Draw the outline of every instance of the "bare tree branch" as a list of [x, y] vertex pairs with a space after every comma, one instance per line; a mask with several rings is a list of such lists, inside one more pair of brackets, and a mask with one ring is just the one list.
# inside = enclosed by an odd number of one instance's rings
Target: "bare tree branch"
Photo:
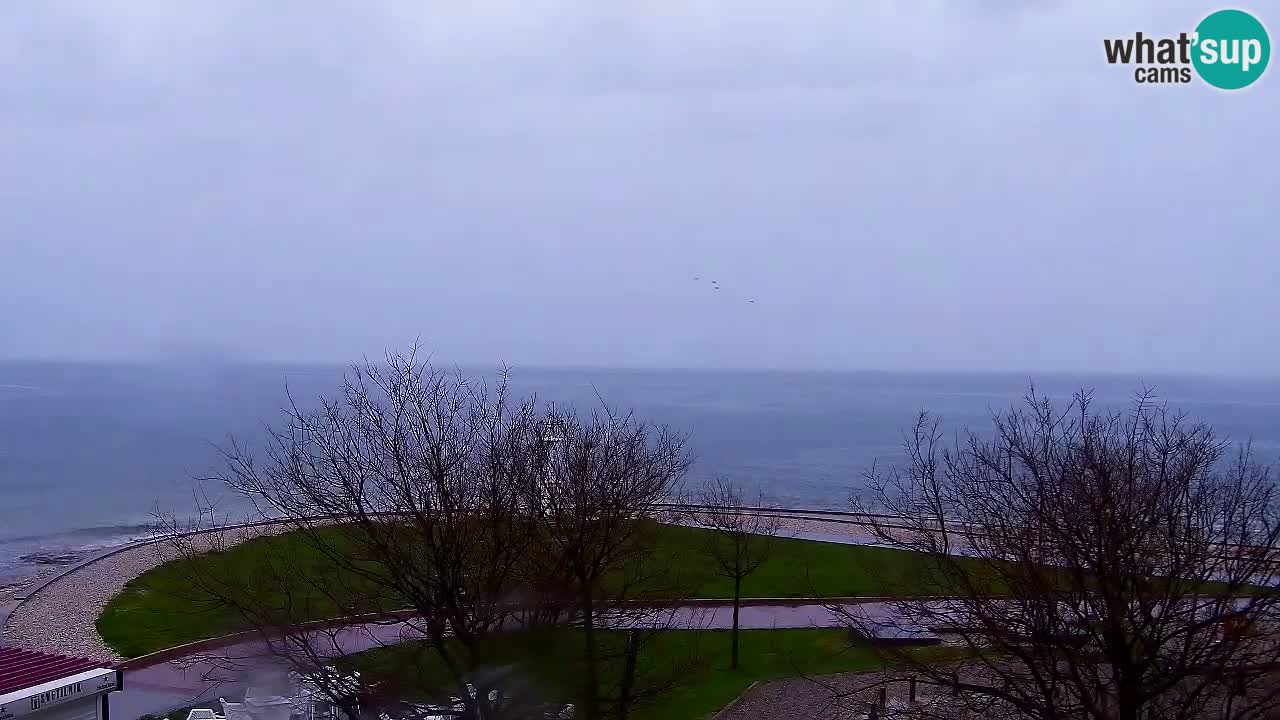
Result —
[[1233, 450], [1208, 427], [1157, 403], [1149, 389], [1137, 394], [1128, 410], [1098, 410], [1083, 390], [1064, 409], [1031, 389], [1022, 407], [994, 415], [991, 435], [967, 434], [944, 448], [939, 422], [923, 412], [906, 435], [907, 465], [868, 475], [870, 490], [854, 507], [893, 515], [893, 521], [870, 518], [878, 539], [891, 546], [925, 554], [927, 561], [912, 583], [937, 597], [895, 600], [891, 612], [875, 615], [844, 610], [851, 626], [864, 636], [935, 628], [969, 651], [959, 666], [923, 663], [901, 650], [887, 649], [884, 654], [930, 683], [958, 692], [948, 711], [917, 707], [918, 715], [1116, 720], [1218, 718], [1229, 704], [1232, 719], [1264, 717], [1277, 709], [1279, 645], [1269, 635], [1275, 631], [1280, 531], [1275, 484], [1268, 469], [1255, 464], [1248, 445]]
[[[172, 545], [184, 559], [193, 607], [231, 613], [292, 670], [316, 675], [351, 645], [350, 630], [311, 620], [355, 617], [372, 631], [362, 647], [389, 645], [404, 637], [371, 630], [395, 624], [427, 648], [445, 674], [440, 696], [454, 698], [464, 718], [542, 717], [546, 689], [528, 683], [526, 697], [513, 697], [511, 680], [486, 655], [495, 634], [579, 627], [586, 642], [584, 717], [593, 720], [618, 703], [602, 675], [612, 659], [593, 636], [601, 618], [622, 626], [631, 601], [654, 588], [653, 577], [665, 576], [653, 552], [653, 504], [668, 499], [689, 465], [682, 435], [615, 412], [597, 412], [587, 417], [509, 397], [505, 370], [494, 387], [418, 359], [418, 348], [350, 368], [339, 397], [308, 408], [291, 396], [282, 423], [270, 428], [265, 448], [249, 448], [232, 438], [222, 450], [225, 470], [214, 478], [251, 500], [264, 516], [290, 531], [287, 542], [261, 543], [247, 564], [216, 563], [208, 552], [223, 550], [218, 533], [175, 535]], [[206, 506], [200, 520], [216, 530], [221, 520]], [[651, 686], [633, 683], [638, 698]], [[437, 689], [422, 678], [420, 689]]]
[[733, 584], [733, 612], [731, 636], [731, 669], [737, 669], [739, 657], [739, 615], [743, 582], [768, 559], [780, 526], [780, 518], [776, 514], [761, 510], [767, 506], [763, 492], [758, 493], [752, 509], [745, 501], [743, 492], [728, 479], [718, 476], [697, 495], [702, 507], [692, 515], [693, 521], [711, 529], [702, 549], [713, 562], [716, 574], [729, 579]]

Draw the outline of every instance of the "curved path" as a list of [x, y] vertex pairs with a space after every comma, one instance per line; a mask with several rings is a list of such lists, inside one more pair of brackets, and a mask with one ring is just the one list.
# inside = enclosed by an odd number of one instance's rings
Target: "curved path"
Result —
[[[0, 646], [7, 644], [32, 649], [109, 661], [120, 660], [97, 633], [96, 621], [110, 600], [132, 579], [172, 558], [174, 551], [163, 539], [152, 539], [116, 548], [90, 558], [32, 586], [9, 603], [0, 606]], [[875, 539], [863, 524], [847, 513], [781, 508], [767, 511], [780, 517], [780, 535], [813, 540], [854, 544], [876, 544]], [[252, 523], [216, 532], [196, 533], [228, 545], [286, 529], [287, 525], [275, 523]]]
[[[0, 643], [115, 662], [121, 660], [98, 635], [96, 621], [108, 602], [134, 578], [174, 557], [173, 549], [162, 538], [132, 544], [101, 553], [38, 583], [0, 610]], [[127, 720], [150, 714], [158, 714], [223, 697], [240, 697], [245, 686], [287, 671], [283, 660], [265, 640], [240, 640], [216, 649], [194, 650], [187, 654], [166, 653], [125, 663], [125, 690], [113, 696], [112, 705], [116, 717]], [[866, 527], [843, 514], [779, 509], [781, 536], [851, 544], [876, 544]], [[746, 601], [740, 612], [741, 627], [761, 629], [782, 628], [837, 627], [845, 625], [838, 613], [816, 604], [781, 604], [777, 601]], [[409, 622], [358, 624], [314, 635], [314, 650], [321, 655], [335, 656], [394, 644], [419, 637]], [[677, 609], [675, 621], [669, 620], [669, 611], [661, 611], [665, 624], [690, 628], [728, 628], [731, 624], [731, 605], [704, 605]], [[231, 544], [289, 528], [285, 524], [257, 523], [206, 534], [211, 542]], [[889, 611], [882, 603], [858, 603], [862, 612], [878, 615]]]
[[[146, 715], [158, 715], [194, 705], [213, 704], [221, 697], [239, 699], [248, 685], [269, 685], [281, 681], [291, 667], [280, 646], [261, 639], [240, 641], [214, 649], [197, 650], [174, 658], [173, 653], [157, 653], [153, 661], [145, 657], [124, 664], [124, 691], [112, 695], [112, 717], [129, 720]], [[311, 652], [320, 657], [336, 657], [422, 638], [412, 621], [384, 623], [363, 623], [311, 634], [307, 639]], [[843, 616], [825, 606], [813, 604], [780, 605], [745, 602], [740, 611], [740, 626], [745, 629], [817, 628], [845, 627]], [[642, 618], [636, 624], [689, 629], [725, 629], [732, 626], [732, 605], [703, 606], [654, 611], [649, 620]], [[880, 602], [856, 603], [861, 615], [889, 619], [890, 605]]]

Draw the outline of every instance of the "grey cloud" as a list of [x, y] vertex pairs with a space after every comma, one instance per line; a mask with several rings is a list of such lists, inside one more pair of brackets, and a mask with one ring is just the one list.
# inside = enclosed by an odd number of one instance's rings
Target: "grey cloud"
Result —
[[[420, 337], [449, 360], [554, 364], [1127, 369], [1271, 373], [1280, 357], [1273, 332], [1276, 209], [1270, 197], [1277, 153], [1265, 118], [1276, 115], [1275, 78], [1236, 96], [1193, 87], [1143, 88], [1102, 60], [1102, 36], [1183, 30], [1204, 12], [1192, 3], [1020, 3], [989, 13], [960, 2], [651, 3], [632, 6], [574, 0], [469, 4], [102, 1], [11, 5], [0, 11], [0, 343], [1, 355], [143, 356], [174, 347], [215, 347], [254, 358], [341, 360]], [[714, 274], [726, 287], [714, 297], [690, 279]]]

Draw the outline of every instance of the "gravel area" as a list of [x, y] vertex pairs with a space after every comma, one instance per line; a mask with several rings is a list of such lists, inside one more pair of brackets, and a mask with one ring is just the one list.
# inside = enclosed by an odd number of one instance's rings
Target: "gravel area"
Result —
[[[773, 512], [744, 511], [748, 515], [776, 515], [777, 528], [780, 536], [864, 545], [880, 545], [884, 543], [871, 522], [848, 514], [822, 511], [793, 511], [782, 507]], [[659, 517], [660, 522], [701, 526], [705, 527], [710, 524], [707, 516], [697, 509], [688, 506]], [[882, 518], [885, 530], [897, 539], [906, 540], [914, 537], [914, 532], [903, 526], [901, 521], [896, 522], [888, 518]]]
[[[4, 629], [5, 640], [12, 646], [108, 661], [122, 660], [107, 646], [97, 632], [96, 621], [110, 599], [120, 592], [128, 581], [174, 557], [177, 551], [171, 542], [162, 541], [132, 547], [77, 568], [46, 586], [33, 595], [11, 615]], [[254, 537], [279, 533], [288, 528], [283, 525], [262, 525], [201, 534], [190, 539], [194, 548], [204, 550], [232, 545]]]
[[[848, 518], [828, 517], [820, 515], [788, 516], [784, 515], [777, 518], [777, 528], [780, 536], [820, 539], [860, 544], [875, 544], [880, 542], [870, 526], [857, 522], [849, 522]], [[707, 517], [697, 512], [687, 511], [659, 518], [660, 522], [691, 525], [705, 527], [709, 525]]]
[[[933, 687], [918, 682], [915, 703], [909, 700], [909, 672], [879, 671], [818, 676], [811, 678], [788, 678], [755, 685], [722, 711], [713, 716], [713, 720], [835, 720], [927, 720], [1016, 720], [1025, 716], [1006, 705], [988, 703], [976, 697], [968, 704], [964, 695], [956, 695], [947, 687]], [[1224, 699], [1219, 691], [1210, 690], [1197, 716], [1208, 720], [1219, 720]], [[976, 665], [960, 671], [962, 682], [995, 686], [1001, 679]], [[1235, 696], [1234, 707], [1248, 717], [1248, 709], [1258, 710], [1248, 696]], [[1266, 704], [1274, 689], [1265, 682], [1255, 688], [1257, 701]], [[886, 689], [882, 704], [880, 689]], [[1273, 717], [1264, 713], [1261, 717]]]
[[[811, 517], [787, 517], [779, 519], [779, 531], [783, 535], [805, 539], [822, 540], [854, 544], [892, 546], [877, 535], [873, 527], [864, 523], [850, 522], [835, 518], [825, 518], [821, 516]], [[953, 547], [953, 552], [960, 554], [969, 554], [972, 549], [968, 540], [959, 529], [953, 529], [950, 541]], [[895, 539], [907, 543], [919, 540], [915, 531], [899, 527], [887, 527], [886, 531]]]
[[875, 535], [872, 529], [865, 525], [813, 518], [788, 517], [779, 519], [779, 530], [785, 534], [796, 534], [802, 536], [831, 536], [851, 542], [862, 544], [875, 544], [881, 542]]
[[[877, 709], [876, 716], [881, 719], [942, 716], [960, 719], [974, 717], [958, 707], [954, 697], [945, 689], [936, 689], [920, 683], [917, 687], [916, 704], [909, 702], [908, 674], [889, 672], [866, 672], [819, 676], [812, 678], [790, 678], [758, 684], [747, 692], [732, 705], [716, 716], [714, 720], [794, 720], [799, 717], [817, 720], [846, 720], [867, 718], [873, 705], [879, 705], [881, 685], [885, 688], [885, 705]], [[983, 715], [984, 720], [997, 720], [1005, 714], [989, 712]]]

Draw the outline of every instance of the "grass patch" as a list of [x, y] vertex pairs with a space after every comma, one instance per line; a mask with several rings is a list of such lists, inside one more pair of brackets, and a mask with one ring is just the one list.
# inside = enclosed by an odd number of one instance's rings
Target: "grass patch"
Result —
[[332, 563], [314, 548], [303, 534], [293, 532], [246, 541], [227, 550], [167, 562], [128, 582], [119, 594], [112, 598], [97, 620], [97, 629], [108, 645], [125, 657], [134, 657], [174, 646], [246, 630], [252, 627], [240, 612], [192, 585], [191, 577], [214, 578], [253, 598], [252, 606], [272, 608], [283, 617], [318, 619], [354, 614], [359, 609], [338, 600], [342, 595], [357, 596], [356, 584], [348, 577], [325, 588], [290, 587], [288, 594], [281, 591], [279, 559], [288, 558], [287, 567], [301, 569], [301, 575], [324, 578]]
[[[737, 670], [729, 670], [729, 636], [727, 631], [669, 631], [652, 635], [642, 644], [637, 664], [637, 690], [640, 697], [630, 716], [639, 720], [676, 720], [702, 718], [729, 703], [754, 681], [787, 677], [880, 669], [884, 663], [871, 648], [850, 645], [843, 630], [753, 630], [741, 632], [741, 660]], [[537, 687], [547, 701], [580, 703], [581, 664], [579, 660], [580, 635], [572, 630], [549, 634], [506, 634], [493, 637], [483, 652], [484, 667], [501, 667], [518, 687]], [[379, 682], [390, 696], [413, 702], [437, 701], [451, 693], [440, 658], [424, 644], [407, 644], [367, 652], [344, 659], [346, 668], [360, 670], [364, 679]], [[605, 698], [616, 698], [621, 675], [622, 633], [604, 632], [600, 642], [611, 659], [603, 664], [601, 674]], [[941, 659], [953, 651], [936, 647], [917, 651]]]
[[[191, 577], [216, 578], [242, 592], [255, 593], [255, 606], [271, 608], [283, 619], [322, 619], [362, 612], [360, 584], [349, 577], [338, 577], [331, 564], [299, 532], [254, 539], [224, 551], [164, 564], [132, 580], [108, 604], [96, 624], [101, 635], [111, 647], [126, 658], [250, 628], [240, 613], [191, 588]], [[939, 590], [920, 579], [928, 561], [926, 556], [898, 550], [779, 538], [768, 561], [743, 583], [744, 597], [827, 597], [898, 594], [909, 595], [934, 594]], [[731, 581], [714, 575], [712, 562], [699, 550], [709, 531], [679, 526], [657, 526], [655, 555], [671, 559], [690, 597], [727, 598], [732, 596]], [[279, 559], [287, 558], [287, 568], [306, 568], [298, 575], [327, 579], [324, 587], [290, 587], [287, 593], [281, 590]]]
[[[743, 596], [749, 598], [785, 597], [790, 598], [937, 594], [938, 590], [924, 581], [922, 575], [927, 566], [927, 555], [888, 548], [852, 545], [788, 538], [777, 538], [767, 561], [743, 583]], [[694, 578], [692, 596], [707, 598], [732, 598], [732, 580], [714, 575], [714, 562], [699, 550], [709, 531], [696, 528], [677, 526], [662, 526], [658, 534], [658, 552], [677, 556], [682, 570]]]

